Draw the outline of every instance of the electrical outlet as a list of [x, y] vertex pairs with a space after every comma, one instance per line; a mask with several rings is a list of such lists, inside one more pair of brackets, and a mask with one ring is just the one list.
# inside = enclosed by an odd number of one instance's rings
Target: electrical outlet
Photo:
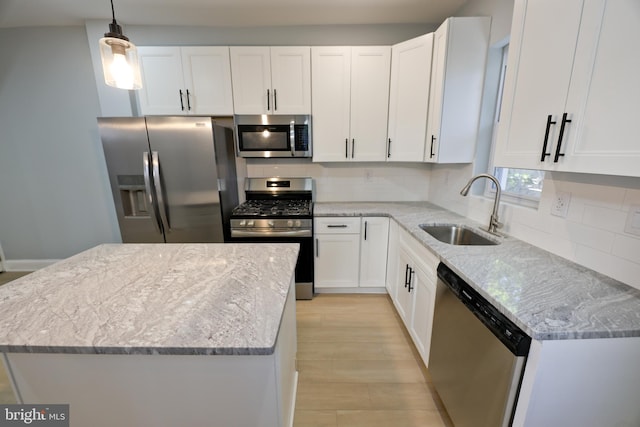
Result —
[[551, 208], [551, 214], [560, 217], [565, 218], [567, 215], [570, 203], [571, 197], [571, 193], [565, 192], [557, 192], [553, 200]]
[[373, 173], [372, 170], [368, 169], [365, 169], [365, 181], [367, 182], [371, 182], [373, 177]]
[[627, 218], [625, 229], [624, 231], [633, 235], [640, 236], [640, 205], [632, 205]]

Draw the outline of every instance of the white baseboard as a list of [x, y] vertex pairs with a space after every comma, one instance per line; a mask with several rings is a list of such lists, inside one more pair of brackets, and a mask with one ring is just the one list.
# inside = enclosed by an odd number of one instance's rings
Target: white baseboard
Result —
[[4, 267], [6, 271], [35, 271], [53, 264], [59, 261], [55, 259], [47, 259], [43, 260], [4, 260]]
[[357, 287], [349, 288], [351, 287], [341, 288], [321, 288], [315, 287], [315, 293], [338, 294], [388, 294], [386, 287]]

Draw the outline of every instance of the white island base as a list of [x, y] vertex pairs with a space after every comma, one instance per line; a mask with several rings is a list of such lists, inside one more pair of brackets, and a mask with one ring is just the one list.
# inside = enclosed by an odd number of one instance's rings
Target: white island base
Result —
[[161, 426], [290, 427], [293, 423], [297, 382], [297, 374], [295, 366], [296, 336], [294, 292], [289, 292], [274, 354], [268, 355], [131, 355], [28, 353], [4, 353], [3, 358], [19, 403], [38, 404], [70, 404], [70, 426], [112, 427], [117, 426], [156, 427]]

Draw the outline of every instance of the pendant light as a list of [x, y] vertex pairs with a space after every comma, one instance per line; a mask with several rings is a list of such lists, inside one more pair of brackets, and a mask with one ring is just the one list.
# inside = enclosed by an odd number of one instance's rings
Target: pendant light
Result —
[[113, 0], [111, 0], [111, 4], [113, 21], [109, 25], [109, 30], [99, 42], [104, 76], [106, 84], [113, 87], [124, 89], [140, 89], [142, 86], [136, 46], [130, 42], [127, 37], [123, 35], [121, 26], [116, 23]]

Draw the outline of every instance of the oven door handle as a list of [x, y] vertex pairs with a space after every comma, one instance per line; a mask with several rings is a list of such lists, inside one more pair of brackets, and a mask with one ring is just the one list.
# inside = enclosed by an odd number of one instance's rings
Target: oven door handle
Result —
[[293, 237], [312, 237], [312, 233], [311, 230], [301, 230], [279, 231], [257, 231], [235, 230], [231, 229], [231, 237]]

